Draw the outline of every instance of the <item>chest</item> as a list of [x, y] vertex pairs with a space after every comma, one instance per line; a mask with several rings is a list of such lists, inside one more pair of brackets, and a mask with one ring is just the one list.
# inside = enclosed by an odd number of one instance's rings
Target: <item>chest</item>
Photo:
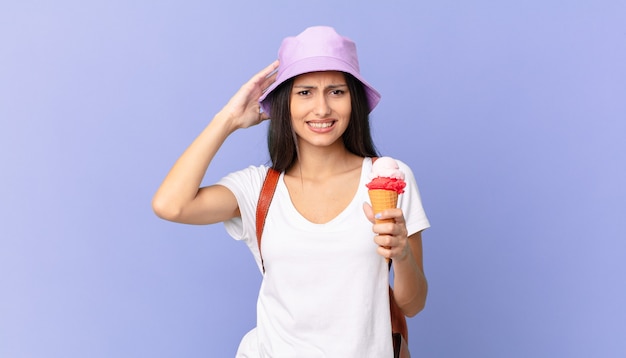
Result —
[[376, 253], [376, 246], [373, 240], [372, 224], [367, 220], [362, 208], [362, 203], [367, 200], [367, 193], [366, 188], [359, 190], [355, 194], [341, 210], [329, 220], [321, 224], [313, 222], [303, 215], [294, 205], [288, 191], [284, 185], [278, 185], [276, 192], [267, 216], [263, 238], [262, 249], [267, 269], [271, 269], [272, 264], [286, 264], [284, 269], [291, 270], [295, 266], [303, 268], [309, 264], [316, 265], [322, 263], [332, 266], [347, 261], [364, 263], [360, 260], [376, 260], [380, 258]]
[[359, 172], [355, 172], [347, 175], [322, 182], [305, 182], [292, 178], [285, 178], [285, 183], [291, 203], [298, 213], [312, 223], [321, 224], [329, 222], [339, 215], [349, 206], [357, 194], [359, 188], [360, 180]]

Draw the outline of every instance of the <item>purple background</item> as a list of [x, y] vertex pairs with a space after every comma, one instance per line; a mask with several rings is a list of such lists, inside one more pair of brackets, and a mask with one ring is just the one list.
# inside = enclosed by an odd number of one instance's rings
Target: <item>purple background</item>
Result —
[[[358, 1], [274, 2], [248, 1], [21, 1], [0, 4], [0, 357], [22, 358], [113, 357], [232, 357], [242, 335], [254, 325], [256, 292], [261, 279], [245, 246], [230, 239], [222, 226], [185, 226], [156, 219], [150, 208], [151, 197], [172, 163], [242, 83], [274, 59], [281, 39], [316, 24], [332, 25], [358, 43], [363, 75], [384, 95], [373, 115], [375, 139], [382, 153], [403, 159], [414, 169], [432, 226], [424, 235], [425, 265], [431, 289], [425, 311], [409, 321], [413, 355], [424, 357], [626, 357], [626, 207], [626, 3], [617, 0], [559, 1]], [[264, 125], [232, 135], [217, 157], [205, 182], [212, 183], [228, 172], [267, 161]]]

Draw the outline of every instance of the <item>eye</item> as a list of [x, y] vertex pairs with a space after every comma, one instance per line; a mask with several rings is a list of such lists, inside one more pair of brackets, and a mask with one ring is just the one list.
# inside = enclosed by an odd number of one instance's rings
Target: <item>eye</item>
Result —
[[344, 90], [336, 89], [337, 90], [332, 90], [330, 93], [333, 95], [341, 95], [345, 94], [345, 91]]
[[304, 90], [297, 92], [297, 95], [302, 96], [306, 96], [310, 95], [310, 91], [308, 90]]

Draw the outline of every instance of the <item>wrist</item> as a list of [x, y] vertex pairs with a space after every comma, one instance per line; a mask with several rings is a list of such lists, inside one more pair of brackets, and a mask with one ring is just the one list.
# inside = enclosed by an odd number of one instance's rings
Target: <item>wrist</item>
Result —
[[210, 126], [214, 126], [220, 128], [223, 133], [227, 136], [235, 132], [239, 128], [236, 124], [235, 117], [232, 113], [228, 112], [222, 110], [215, 115], [211, 121]]
[[404, 250], [402, 255], [394, 258], [393, 260], [394, 264], [396, 263], [401, 264], [405, 264], [403, 263], [414, 261], [412, 257], [412, 253], [409, 245], [407, 241], [407, 245]]

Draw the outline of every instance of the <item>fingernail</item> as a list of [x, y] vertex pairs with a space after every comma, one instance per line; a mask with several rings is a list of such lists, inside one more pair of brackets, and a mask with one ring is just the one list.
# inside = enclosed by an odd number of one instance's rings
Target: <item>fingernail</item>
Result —
[[377, 213], [376, 215], [375, 213], [375, 218], [377, 219], [381, 219], [382, 216], [381, 213]]

